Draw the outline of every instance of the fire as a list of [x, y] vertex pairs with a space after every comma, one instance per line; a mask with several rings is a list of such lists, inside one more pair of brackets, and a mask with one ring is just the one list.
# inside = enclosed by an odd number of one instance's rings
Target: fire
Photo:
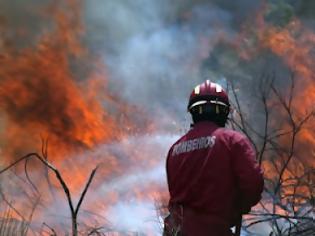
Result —
[[[17, 153], [8, 153], [12, 155], [21, 154], [18, 150], [25, 152], [24, 148], [31, 144], [40, 143], [40, 136], [49, 140], [51, 148], [58, 147], [58, 155], [74, 148], [91, 148], [99, 143], [117, 139], [122, 136], [122, 131], [98, 98], [103, 97], [101, 93], [110, 95], [106, 83], [106, 79], [101, 68], [91, 68], [92, 63], [99, 64], [88, 52], [80, 41], [84, 29], [79, 21], [80, 17], [77, 1], [66, 1], [66, 7], [74, 9], [70, 12], [57, 7], [52, 8], [54, 23], [52, 31], [45, 32], [38, 40], [37, 44], [33, 47], [19, 49], [11, 48], [8, 43], [2, 45], [0, 57], [0, 106], [5, 116], [5, 129], [3, 133], [5, 142], [5, 151], [13, 150]], [[85, 77], [77, 73], [80, 66], [84, 69]], [[116, 103], [116, 109], [125, 109], [123, 103]], [[95, 89], [97, 85], [100, 89]]]
[[[105, 67], [101, 61], [92, 55], [82, 42], [84, 34], [84, 28], [81, 19], [81, 1], [73, 0], [57, 1], [48, 8], [46, 17], [52, 20], [49, 30], [45, 29], [32, 45], [20, 48], [15, 45], [10, 35], [15, 35], [4, 25], [0, 25], [0, 33], [4, 36], [0, 42], [0, 110], [3, 117], [1, 128], [1, 153], [6, 159], [1, 161], [0, 165], [6, 165], [16, 158], [37, 150], [40, 154], [43, 143], [48, 139], [48, 160], [57, 167], [68, 186], [76, 202], [88, 178], [90, 172], [96, 165], [100, 165], [92, 186], [91, 200], [85, 207], [93, 212], [84, 223], [92, 223], [92, 215], [103, 215], [110, 207], [119, 201], [134, 198], [140, 201], [146, 199], [153, 199], [160, 190], [161, 186], [155, 185], [134, 187], [117, 191], [111, 182], [115, 182], [115, 178], [124, 177], [115, 184], [124, 186], [131, 178], [133, 187], [137, 180], [133, 176], [136, 170], [132, 167], [142, 165], [153, 168], [160, 163], [135, 149], [136, 143], [129, 144], [128, 135], [136, 135], [143, 132], [150, 133], [153, 128], [148, 122], [143, 112], [136, 107], [131, 106], [112, 93], [108, 87]], [[30, 178], [39, 190], [41, 202], [45, 205], [36, 210], [32, 220], [36, 222], [41, 222], [58, 208], [62, 217], [69, 213], [63, 190], [59, 188], [60, 184], [51, 172], [46, 173], [46, 169], [32, 160], [28, 164]], [[22, 214], [29, 215], [33, 200], [28, 205], [22, 200], [35, 193], [33, 188], [29, 184], [21, 183], [16, 176], [7, 173], [12, 180], [7, 183], [6, 193], [17, 203], [13, 204]], [[64, 228], [60, 231], [68, 230], [71, 226], [62, 222], [55, 216], [52, 223], [56, 230]], [[12, 194], [18, 186], [22, 189], [20, 194]], [[22, 218], [17, 214], [13, 213], [11, 217]], [[151, 154], [151, 150], [146, 150]]]
[[[278, 57], [291, 73], [288, 77], [280, 77], [276, 75], [276, 81], [287, 86], [281, 88], [277, 87], [279, 93], [285, 103], [290, 104], [286, 109], [277, 97], [271, 91], [267, 106], [269, 107], [269, 124], [268, 126], [270, 138], [274, 130], [280, 133], [286, 133], [273, 140], [279, 145], [280, 152], [272, 151], [274, 147], [270, 144], [271, 152], [265, 150], [265, 156], [262, 163], [264, 174], [266, 180], [265, 184], [269, 194], [276, 190], [278, 190], [272, 198], [267, 197], [262, 200], [264, 210], [257, 206], [257, 210], [262, 212], [282, 214], [287, 216], [294, 215], [290, 208], [293, 207], [293, 211], [302, 211], [310, 206], [308, 201], [312, 201], [314, 194], [312, 190], [314, 179], [314, 172], [309, 171], [315, 167], [314, 157], [315, 135], [314, 122], [315, 108], [314, 104], [315, 94], [315, 90], [314, 75], [315, 69], [313, 50], [315, 46], [315, 34], [309, 29], [304, 26], [298, 19], [294, 19], [285, 27], [280, 28], [267, 23], [264, 20], [265, 9], [262, 9], [257, 16], [256, 22], [254, 26], [250, 26], [241, 33], [235, 45], [240, 57], [244, 60], [248, 60], [261, 57], [266, 51], [272, 53]], [[298, 128], [302, 121], [303, 124], [302, 129]], [[296, 125], [292, 125], [291, 117], [294, 121]], [[278, 204], [275, 199], [282, 203]], [[292, 99], [290, 103], [290, 95]], [[281, 208], [285, 206], [289, 208]]]
[[312, 32], [308, 30], [303, 28], [301, 24], [298, 20], [293, 20], [286, 28], [282, 29], [272, 28], [268, 28], [264, 34], [259, 36], [264, 46], [271, 49], [275, 54], [281, 56], [288, 65], [291, 68], [298, 73], [309, 79], [313, 79], [313, 64], [311, 52], [312, 52], [315, 41], [315, 36]]
[[[315, 33], [303, 25], [298, 19], [294, 18], [288, 23], [286, 27], [277, 27], [265, 22], [264, 17], [268, 7], [265, 4], [257, 14], [254, 28], [252, 26], [242, 31], [235, 45], [241, 58], [245, 60], [249, 60], [253, 57], [258, 56], [265, 50], [269, 50], [275, 55], [279, 57], [292, 73], [294, 78], [293, 87], [294, 92], [293, 96], [292, 107], [293, 117], [298, 124], [305, 116], [310, 116], [310, 120], [314, 120], [314, 113], [315, 85], [314, 81], [315, 67], [313, 51], [315, 44]], [[304, 129], [301, 130], [298, 137], [298, 146], [311, 147], [315, 145], [315, 131], [310, 121], [304, 125]], [[302, 154], [299, 158], [303, 159], [314, 167], [315, 163], [305, 157], [311, 154], [311, 148], [306, 148], [310, 151], [299, 150]], [[288, 89], [281, 95], [285, 96], [290, 93], [290, 88], [286, 88]], [[289, 85], [292, 79], [288, 78], [280, 78], [287, 80]], [[284, 130], [289, 129], [283, 122]]]
[[[164, 189], [158, 184], [149, 184], [151, 179], [158, 178], [142, 170], [153, 169], [159, 165], [160, 160], [152, 160], [152, 153], [158, 150], [151, 146], [147, 150], [141, 146], [141, 152], [138, 147], [149, 137], [131, 143], [129, 134], [137, 134], [139, 130], [149, 133], [153, 130], [139, 109], [124, 102], [117, 96], [111, 93], [107, 83], [105, 66], [89, 52], [82, 42], [84, 36], [80, 0], [68, 0], [66, 1], [56, 1], [47, 11], [46, 17], [52, 20], [50, 26], [41, 33], [32, 45], [20, 48], [15, 46], [14, 41], [10, 38], [11, 30], [0, 24], [0, 58], [0, 107], [3, 118], [0, 129], [1, 135], [1, 154], [6, 157], [8, 162], [29, 152], [33, 152], [36, 146], [41, 151], [42, 140], [48, 139], [49, 159], [61, 172], [76, 200], [87, 180], [90, 171], [97, 165], [101, 163], [91, 188], [91, 199], [85, 202], [85, 208], [96, 214], [101, 215], [122, 199], [126, 201], [154, 201]], [[266, 24], [260, 14], [257, 20], [257, 30], [253, 30], [256, 37], [240, 50], [240, 57], [247, 59], [265, 49], [270, 50], [281, 58], [296, 75], [297, 79], [296, 89], [300, 95], [296, 96], [292, 106], [298, 117], [305, 116], [305, 108], [313, 109], [315, 97], [314, 70], [312, 52], [315, 41], [314, 34], [295, 19], [286, 27], [282, 29]], [[57, 203], [54, 194], [64, 200], [64, 193], [58, 188], [51, 194], [49, 187], [60, 186], [51, 173], [44, 181], [45, 169], [36, 167], [32, 174], [38, 177], [37, 181], [33, 179], [41, 191], [43, 202], [52, 208], [59, 206], [61, 211], [68, 207], [65, 202]], [[300, 152], [302, 156], [314, 155], [315, 149], [307, 149], [315, 146], [315, 128], [308, 124], [307, 129], [303, 129], [299, 135], [300, 144], [308, 151]], [[278, 168], [268, 162], [264, 162], [265, 172], [272, 179]], [[45, 215], [45, 210], [43, 206], [36, 213], [34, 219], [42, 222], [49, 213]], [[25, 207], [23, 201], [17, 208], [24, 212]], [[292, 173], [286, 172], [283, 179], [288, 179]], [[145, 179], [147, 185], [139, 183], [140, 179]], [[296, 173], [300, 172], [303, 167], [297, 166]], [[297, 190], [305, 195], [305, 188]], [[91, 223], [91, 215], [84, 223]], [[276, 165], [282, 165], [281, 160], [277, 160]], [[142, 174], [141, 178], [135, 178], [136, 174]], [[26, 211], [32, 208], [29, 203]], [[49, 178], [51, 186], [47, 186]], [[16, 193], [16, 199], [21, 196]]]
[[[295, 74], [296, 78], [295, 87], [296, 92], [294, 95], [293, 108], [296, 118], [301, 119], [309, 113], [313, 113], [315, 108], [314, 103], [315, 95], [314, 70], [315, 66], [312, 52], [315, 45], [315, 34], [306, 28], [305, 29], [298, 20], [293, 20], [285, 29], [278, 29], [274, 27], [266, 28], [264, 32], [260, 34], [260, 39], [264, 47], [269, 48], [272, 52], [281, 57], [288, 66]], [[307, 146], [311, 147], [315, 145], [315, 130], [311, 125], [307, 125], [300, 133], [300, 140], [303, 140], [303, 143], [308, 143]], [[315, 165], [315, 163], [311, 164]]]

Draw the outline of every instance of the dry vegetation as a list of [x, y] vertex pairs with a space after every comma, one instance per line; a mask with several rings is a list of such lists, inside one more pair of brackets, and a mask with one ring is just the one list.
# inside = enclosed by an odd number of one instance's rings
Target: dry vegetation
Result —
[[310, 157], [302, 148], [306, 146], [305, 134], [308, 132], [314, 132], [310, 128], [315, 116], [315, 108], [298, 108], [294, 102], [295, 96], [298, 96], [296, 87], [294, 74], [292, 74], [289, 89], [282, 91], [275, 84], [275, 76], [261, 76], [257, 95], [257, 99], [263, 108], [264, 123], [258, 125], [247, 121], [248, 114], [244, 113], [233, 84], [231, 86], [235, 102], [234, 106], [236, 115], [232, 121], [232, 126], [246, 134], [253, 143], [257, 153], [257, 159], [259, 163], [265, 171], [265, 186], [263, 198], [257, 207], [248, 215], [243, 218], [243, 229], [251, 235], [255, 233], [252, 229], [254, 225], [265, 223], [264, 225], [270, 227], [270, 235], [275, 236], [314, 235], [315, 231], [314, 215], [315, 179], [315, 169]]
[[[270, 236], [298, 236], [314, 235], [315, 231], [314, 215], [315, 197], [315, 171], [314, 167], [302, 150], [304, 136], [310, 124], [314, 119], [315, 110], [310, 109], [303, 112], [296, 110], [294, 99], [296, 87], [294, 75], [292, 75], [289, 89], [282, 91], [275, 85], [275, 76], [262, 76], [257, 99], [262, 106], [264, 121], [258, 126], [249, 121], [249, 114], [245, 113], [241, 104], [234, 84], [230, 84], [230, 92], [233, 98], [235, 111], [230, 123], [233, 128], [240, 130], [252, 141], [257, 152], [257, 159], [259, 163], [265, 170], [265, 187], [263, 198], [259, 204], [250, 214], [243, 217], [243, 225], [242, 230], [254, 235], [253, 225], [263, 224], [270, 228]], [[54, 173], [61, 186], [67, 200], [71, 215], [72, 225], [71, 235], [142, 235], [135, 232], [115, 232], [109, 227], [87, 227], [79, 232], [78, 227], [78, 212], [98, 167], [92, 170], [78, 201], [77, 205], [73, 205], [73, 200], [67, 184], [58, 170], [52, 164], [48, 162], [47, 143], [44, 142], [41, 155], [34, 153], [27, 154], [0, 171], [0, 174], [10, 170], [20, 162], [25, 161], [25, 167], [30, 157], [38, 160], [50, 171]], [[6, 205], [7, 210], [2, 213], [0, 224], [0, 235], [57, 235], [55, 229], [43, 222], [40, 231], [34, 231], [30, 225], [33, 213], [41, 199], [39, 192], [30, 179], [26, 178], [37, 192], [37, 199], [33, 203], [32, 212], [28, 213], [27, 217], [14, 208], [14, 204], [1, 192], [2, 205]], [[11, 216], [14, 211], [15, 218]], [[26, 167], [26, 176], [28, 176]]]

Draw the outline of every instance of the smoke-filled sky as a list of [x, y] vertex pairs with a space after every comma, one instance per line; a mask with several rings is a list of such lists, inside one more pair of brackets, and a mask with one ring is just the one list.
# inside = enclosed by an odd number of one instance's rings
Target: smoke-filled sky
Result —
[[[216, 43], [225, 38], [232, 39], [235, 35], [243, 22], [253, 15], [260, 5], [259, 1], [239, 1], [235, 3], [231, 1], [191, 1], [187, 0], [169, 1], [148, 1], [140, 0], [134, 1], [114, 0], [106, 1], [95, 0], [86, 2], [86, 11], [88, 43], [91, 48], [102, 55], [110, 71], [114, 89], [126, 99], [153, 111], [165, 108], [165, 110], [179, 114], [185, 112], [188, 96], [193, 86], [205, 79], [200, 72], [201, 62], [209, 55]], [[217, 80], [221, 78], [213, 78]]]
[[[157, 128], [151, 136], [142, 135], [98, 146], [87, 155], [98, 156], [103, 150], [117, 156], [126, 166], [132, 163], [126, 151], [122, 151], [121, 145], [125, 148], [127, 143], [133, 151], [143, 149], [143, 159], [152, 158], [157, 165], [142, 172], [141, 167], [145, 168], [150, 161], [143, 161], [136, 166], [128, 167], [125, 173], [115, 172], [115, 177], [104, 183], [99, 182], [87, 202], [99, 201], [111, 191], [115, 190], [121, 195], [150, 181], [165, 186], [164, 157], [169, 147], [182, 132], [189, 127], [189, 118], [186, 111], [188, 97], [193, 87], [208, 78], [224, 85], [226, 80], [237, 80], [238, 91], [247, 113], [259, 110], [251, 99], [256, 91], [251, 89], [262, 72], [274, 72], [287, 77], [287, 64], [268, 50], [249, 60], [242, 59], [235, 48], [242, 33], [256, 31], [256, 18], [268, 2], [269, 6], [265, 20], [282, 27], [290, 21], [293, 16], [301, 18], [304, 25], [312, 26], [313, 19], [309, 9], [314, 9], [311, 1], [294, 1], [212, 0], [88, 0], [82, 2], [81, 8], [82, 18], [76, 20], [83, 22], [85, 30], [82, 35], [82, 41], [91, 54], [100, 57], [106, 72], [105, 80], [111, 93], [130, 106], [134, 106], [144, 114]], [[5, 45], [2, 34], [13, 39], [12, 43], [18, 48], [27, 48], [35, 44], [40, 37], [53, 27], [49, 16], [51, 0], [0, 0], [0, 56]], [[142, 225], [147, 220], [148, 208], [154, 208], [154, 202], [147, 200], [142, 201], [121, 201], [111, 207], [105, 216], [119, 229], [145, 231], [149, 229], [159, 232], [154, 223]], [[75, 84], [85, 79], [86, 68], [94, 67], [85, 59], [86, 66], [73, 66], [73, 79]], [[257, 41], [257, 33], [252, 33], [241, 46], [255, 45]], [[60, 212], [62, 207], [53, 205], [45, 215], [53, 215], [56, 207]], [[79, 159], [80, 165], [84, 166], [86, 156], [82, 155]], [[251, 117], [259, 124], [259, 114]], [[1, 122], [0, 131], [5, 130]], [[172, 130], [171, 135], [164, 132]], [[287, 82], [278, 82], [284, 86]], [[143, 125], [140, 120], [139, 126]]]
[[[156, 197], [147, 197], [139, 201], [138, 196], [128, 193], [135, 191], [148, 192], [148, 186], [159, 185], [158, 189], [167, 189], [164, 165], [164, 159], [168, 148], [189, 125], [189, 118], [186, 111], [188, 97], [193, 87], [198, 83], [206, 79], [201, 70], [203, 61], [207, 58], [219, 42], [225, 40], [232, 41], [237, 35], [242, 25], [260, 6], [259, 1], [243, 0], [236, 3], [232, 1], [178, 0], [174, 1], [118, 0], [89, 0], [82, 3], [82, 18], [77, 20], [82, 22], [85, 28], [83, 35], [83, 44], [95, 55], [100, 57], [104, 64], [110, 92], [130, 105], [138, 107], [158, 127], [157, 134], [146, 136], [130, 137], [119, 142], [99, 146], [96, 150], [76, 158], [77, 167], [65, 163], [61, 170], [65, 171], [83, 168], [85, 173], [82, 178], [85, 179], [91, 168], [84, 168], [86, 157], [96, 163], [94, 156], [99, 156], [98, 152], [113, 154], [119, 159], [111, 178], [104, 181], [102, 177], [103, 173], [101, 167], [93, 190], [88, 195], [83, 209], [88, 209], [95, 204], [108, 203], [107, 211], [97, 212], [106, 218], [116, 230], [145, 232], [154, 231], [158, 236], [160, 232], [157, 222], [155, 205]], [[22, 1], [18, 0], [8, 1], [0, 0], [0, 19], [5, 28], [4, 35], [11, 38], [16, 47], [21, 49], [36, 45], [41, 36], [53, 28], [49, 14], [51, 1], [29, 0]], [[69, 212], [61, 194], [60, 199], [44, 210], [39, 210], [41, 217], [53, 227], [65, 224], [64, 217], [56, 218], [56, 214], [66, 216]], [[85, 79], [80, 67], [74, 74], [79, 76], [71, 78], [78, 82]], [[29, 113], [20, 113], [15, 107], [14, 119], [19, 120], [19, 113], [24, 115], [23, 124]], [[113, 205], [110, 196], [114, 193], [122, 198]], [[15, 192], [15, 183], [6, 188], [6, 192]], [[222, 80], [223, 74], [213, 72], [216, 76], [213, 80]], [[140, 161], [132, 162], [132, 155], [138, 156], [142, 153]], [[172, 134], [162, 134], [170, 127], [177, 132]], [[41, 175], [41, 171], [30, 174], [34, 180]], [[32, 147], [23, 146], [19, 150], [32, 150]], [[98, 161], [109, 164], [110, 160], [103, 158]], [[27, 80], [32, 78], [23, 78], [24, 84], [28, 84]], [[28, 120], [37, 119], [35, 113]], [[46, 109], [50, 107], [47, 100], [45, 104]], [[148, 168], [152, 162], [157, 164]], [[54, 114], [57, 109], [50, 109]], [[83, 65], [88, 68], [94, 65]], [[66, 119], [70, 121], [69, 116], [65, 115]], [[53, 85], [53, 77], [49, 83]], [[32, 71], [31, 76], [37, 76]], [[51, 131], [57, 130], [52, 126]], [[43, 119], [49, 121], [50, 117]], [[75, 191], [80, 192], [81, 187]], [[85, 215], [79, 215], [84, 219]], [[62, 135], [62, 131], [57, 134]]]
[[[261, 72], [269, 62], [276, 58], [260, 59], [258, 64], [250, 69], [243, 65], [235, 64], [241, 68], [237, 68], [230, 65], [225, 51], [218, 50], [218, 46], [223, 42], [234, 43], [242, 30], [253, 26], [258, 11], [267, 3], [269, 7], [267, 19], [285, 24], [294, 15], [302, 17], [305, 23], [311, 24], [312, 20], [310, 12], [313, 6], [311, 1], [283, 1], [279, 0], [261, 1], [242, 0], [238, 1], [221, 0], [178, 0], [170, 1], [164, 0], [158, 1], [148, 0], [91, 0], [82, 2], [82, 21], [86, 30], [84, 37], [84, 42], [93, 52], [102, 57], [109, 73], [110, 89], [129, 102], [144, 108], [155, 115], [160, 114], [161, 110], [176, 116], [181, 117], [185, 111], [188, 96], [193, 86], [209, 77], [213, 80], [220, 81], [224, 76], [232, 74], [231, 77], [250, 77]], [[14, 0], [10, 1], [0, 0], [0, 21], [18, 31], [16, 41], [22, 46], [32, 43], [41, 33], [50, 28], [49, 19], [43, 17], [43, 11], [51, 1], [27, 0], [22, 1]], [[210, 73], [204, 73], [203, 69], [204, 61], [210, 58]], [[226, 64], [222, 65], [221, 61]]]
[[[144, 108], [155, 115], [160, 114], [160, 110], [181, 116], [185, 113], [188, 95], [194, 85], [204, 80], [206, 76], [201, 73], [201, 65], [203, 60], [207, 58], [217, 43], [224, 39], [232, 40], [240, 29], [241, 25], [252, 17], [261, 5], [260, 1], [253, 1], [247, 0], [237, 1], [181, 0], [171, 1], [163, 0], [159, 1], [131, 0], [92, 0], [83, 2], [82, 10], [84, 17], [83, 22], [86, 28], [84, 39], [89, 48], [103, 58], [108, 70], [111, 89], [129, 102]], [[4, 17], [6, 24], [21, 31], [20, 34], [27, 35], [22, 39], [16, 39], [22, 46], [29, 43], [50, 27], [49, 21], [43, 17], [41, 12], [50, 1], [40, 1], [36, 0], [26, 1], [2, 1], [0, 3], [0, 15]], [[213, 80], [221, 79], [219, 74]]]

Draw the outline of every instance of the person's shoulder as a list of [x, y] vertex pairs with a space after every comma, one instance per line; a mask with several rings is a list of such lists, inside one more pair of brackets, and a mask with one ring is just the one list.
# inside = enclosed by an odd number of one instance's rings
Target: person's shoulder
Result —
[[171, 147], [171, 149], [176, 145], [181, 142], [187, 139], [187, 137], [188, 133], [187, 133], [183, 135], [175, 141]]
[[223, 127], [215, 130], [215, 135], [221, 137], [219, 136], [224, 137], [235, 142], [238, 142], [243, 140], [247, 140], [247, 137], [242, 133], [238, 131], [228, 128], [223, 128]]
[[187, 132], [186, 134], [177, 139], [178, 140], [174, 142], [170, 147], [168, 153], [168, 158], [173, 151], [175, 147], [176, 150], [176, 145], [177, 145], [182, 142], [186, 140], [187, 140]]

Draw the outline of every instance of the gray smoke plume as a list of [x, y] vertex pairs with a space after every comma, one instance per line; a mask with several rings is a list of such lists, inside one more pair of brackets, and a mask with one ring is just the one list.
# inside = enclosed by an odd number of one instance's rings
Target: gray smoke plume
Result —
[[[179, 131], [188, 127], [189, 123], [186, 113], [186, 108], [188, 97], [193, 87], [204, 80], [205, 76], [202, 72], [203, 61], [213, 53], [217, 53], [216, 46], [222, 41], [232, 41], [237, 34], [242, 24], [260, 5], [259, 1], [243, 0], [236, 3], [229, 1], [190, 0], [160, 1], [148, 0], [91, 0], [83, 2], [84, 24], [86, 28], [85, 42], [91, 51], [101, 56], [107, 68], [109, 84], [111, 91], [130, 104], [141, 108], [150, 114], [155, 126], [162, 130], [173, 131], [178, 135]], [[152, 136], [130, 137], [131, 149], [139, 149], [144, 159], [134, 167], [127, 169], [124, 174], [118, 174], [95, 188], [86, 200], [86, 207], [94, 202], [106, 202], [106, 196], [112, 191], [118, 192], [122, 197], [137, 187], [145, 191], [147, 185], [156, 184], [166, 189], [166, 181], [164, 159], [168, 148], [177, 137], [172, 134], [162, 132], [162, 136], [158, 133]], [[5, 32], [7, 37], [14, 38], [13, 42], [19, 47], [27, 47], [34, 44], [41, 33], [49, 29], [51, 22], [41, 14], [52, 1], [29, 0], [25, 1], [13, 0], [9, 1], [1, 0], [0, 5], [1, 23], [8, 29], [12, 29], [13, 34]], [[108, 212], [102, 212], [112, 224], [116, 230], [134, 230], [140, 232], [152, 231], [159, 235], [160, 233], [151, 217], [155, 216], [154, 201], [150, 200], [138, 201], [135, 196], [134, 201], [128, 201], [123, 198], [110, 207]], [[42, 211], [42, 218], [52, 226], [69, 225], [69, 212], [62, 196], [61, 200]], [[125, 165], [131, 164], [130, 157], [120, 151], [126, 143], [115, 143], [104, 148], [104, 152], [112, 151]], [[221, 80], [223, 76], [218, 68], [213, 68], [214, 80]], [[147, 161], [158, 159], [156, 166], [142, 171], [148, 166]], [[80, 165], [85, 163], [88, 154], [83, 158], [78, 158], [76, 162]], [[40, 180], [41, 173], [32, 173], [32, 178]], [[64, 163], [66, 170], [69, 165]]]
[[[194, 86], [208, 78], [223, 84], [225, 80], [236, 80], [241, 88], [240, 97], [247, 109], [247, 113], [255, 113], [250, 109], [257, 109], [248, 98], [253, 97], [253, 93], [248, 93], [254, 85], [262, 70], [273, 71], [275, 64], [279, 65], [277, 70], [280, 75], [285, 67], [278, 58], [273, 55], [266, 53], [264, 58], [255, 58], [254, 62], [255, 66], [249, 66], [247, 62], [239, 59], [228, 44], [235, 40], [245, 22], [250, 22], [261, 5], [261, 1], [243, 0], [236, 1], [224, 0], [176, 0], [172, 1], [164, 0], [85, 0], [82, 9], [84, 17], [83, 21], [86, 28], [85, 43], [92, 52], [101, 56], [107, 68], [109, 84], [111, 91], [130, 104], [141, 108], [151, 115], [152, 121], [162, 131], [172, 131], [172, 134], [153, 134], [153, 136], [129, 137], [133, 149], [141, 149], [143, 154], [148, 160], [158, 158], [156, 166], [145, 170], [147, 162], [143, 161], [124, 173], [116, 176], [93, 189], [93, 193], [88, 193], [86, 205], [105, 200], [106, 195], [113, 191], [117, 191], [120, 195], [124, 195], [136, 186], [145, 188], [148, 184], [158, 184], [165, 187], [165, 181], [164, 158], [168, 148], [175, 140], [180, 130], [189, 127], [189, 119], [186, 114], [186, 107], [189, 94]], [[21, 47], [32, 43], [50, 23], [37, 14], [51, 1], [31, 0], [20, 1], [16, 0], [7, 1], [0, 0], [0, 15], [7, 26], [24, 30], [20, 31], [24, 38], [19, 37], [15, 40]], [[122, 198], [118, 203], [111, 206], [104, 214], [116, 230], [132, 230], [140, 232], [153, 231], [159, 236], [159, 230], [150, 218], [150, 214], [154, 215], [154, 204], [153, 200], [136, 201], [128, 201]], [[126, 143], [113, 143], [99, 148], [96, 152], [112, 152], [127, 164], [131, 163], [120, 147]], [[55, 220], [56, 209], [66, 215], [68, 213], [66, 203], [62, 203], [65, 205], [51, 206], [46, 214], [47, 220], [51, 216]], [[253, 119], [261, 119], [254, 115]], [[79, 158], [83, 164], [85, 159]]]
[[[162, 1], [128, 0], [93, 0], [89, 1], [82, 1], [82, 12], [84, 16], [83, 22], [86, 28], [85, 42], [90, 49], [102, 57], [108, 69], [111, 90], [130, 103], [143, 108], [155, 117], [162, 112], [173, 118], [182, 119], [186, 109], [187, 99], [192, 88], [197, 84], [205, 80], [210, 75], [202, 73], [201, 67], [204, 60], [209, 57], [218, 43], [222, 41], [233, 41], [244, 22], [252, 17], [261, 5], [260, 1], [243, 0], [235, 2], [230, 1], [206, 0], [193, 1], [189, 0]], [[17, 43], [21, 47], [34, 43], [41, 33], [49, 28], [51, 22], [43, 16], [42, 11], [47, 11], [47, 7], [52, 1], [47, 0], [43, 1], [36, 0], [24, 1], [13, 0], [9, 2], [2, 0], [0, 4], [0, 14], [8, 28], [17, 30], [14, 37]], [[216, 80], [221, 79], [220, 68], [212, 68], [213, 76], [209, 79]]]
[[[161, 113], [170, 113], [182, 117], [186, 109], [187, 99], [193, 86], [205, 79], [200, 70], [202, 61], [207, 58], [217, 43], [225, 39], [232, 40], [241, 25], [260, 5], [259, 1], [239, 1], [235, 3], [228, 1], [163, 1], [129, 1], [115, 0], [105, 1], [95, 0], [86, 2], [86, 11], [88, 43], [91, 48], [103, 56], [111, 74], [112, 88], [125, 99], [157, 115]], [[211, 78], [216, 80], [221, 78]]]

